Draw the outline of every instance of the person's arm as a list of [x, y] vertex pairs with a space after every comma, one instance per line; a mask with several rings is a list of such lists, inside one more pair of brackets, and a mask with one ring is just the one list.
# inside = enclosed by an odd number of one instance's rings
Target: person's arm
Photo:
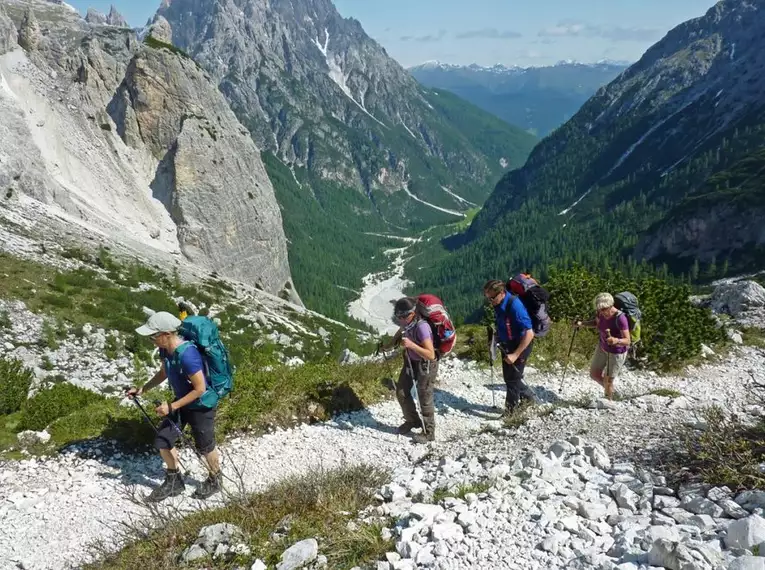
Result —
[[532, 329], [527, 329], [523, 334], [521, 341], [517, 349], [512, 353], [513, 359], [513, 363], [517, 360], [528, 347], [531, 343], [535, 335]]
[[155, 374], [143, 387], [139, 388], [131, 388], [128, 392], [129, 395], [141, 396], [142, 395], [160, 384], [167, 378], [165, 369], [163, 361], [160, 368]]
[[381, 349], [387, 351], [397, 346], [401, 339], [403, 333], [403, 329], [399, 328], [399, 329], [394, 335], [389, 344], [381, 344]]
[[169, 408], [171, 412], [179, 409], [193, 402], [202, 396], [206, 390], [206, 384], [203, 371], [201, 370], [189, 376], [189, 380], [191, 383], [193, 389], [181, 399], [169, 403]]
[[620, 337], [615, 337], [610, 334], [610, 328], [608, 331], [607, 343], [611, 346], [624, 346], [629, 347], [631, 344], [631, 337], [629, 329], [629, 324], [624, 315], [622, 315], [617, 320], [620, 333]]
[[422, 346], [408, 339], [404, 339], [404, 343], [405, 347], [413, 350], [423, 358], [431, 361], [436, 359], [435, 349], [431, 338], [427, 338], [422, 341]]
[[597, 317], [587, 321], [576, 321], [576, 326], [579, 327], [593, 328], [597, 326]]
[[517, 303], [513, 303], [510, 308], [511, 315], [511, 319], [516, 322], [522, 331], [519, 345], [513, 352], [508, 354], [504, 359], [510, 364], [514, 364], [528, 347], [534, 339], [533, 324], [526, 308], [519, 300]]
[[194, 348], [190, 346], [183, 354], [180, 359], [181, 371], [188, 379], [192, 386], [192, 390], [180, 399], [170, 402], [164, 402], [158, 406], [156, 410], [159, 415], [164, 416], [185, 406], [199, 399], [206, 392], [206, 384], [204, 376], [204, 362], [200, 353]]

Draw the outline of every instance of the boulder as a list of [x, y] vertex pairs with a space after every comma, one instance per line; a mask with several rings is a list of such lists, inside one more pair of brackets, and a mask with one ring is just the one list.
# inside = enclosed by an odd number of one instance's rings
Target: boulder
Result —
[[734, 317], [738, 317], [747, 311], [756, 308], [765, 307], [765, 288], [753, 281], [740, 281], [736, 282], [722, 284], [717, 287], [712, 295], [711, 302], [712, 309], [716, 312], [729, 314]]

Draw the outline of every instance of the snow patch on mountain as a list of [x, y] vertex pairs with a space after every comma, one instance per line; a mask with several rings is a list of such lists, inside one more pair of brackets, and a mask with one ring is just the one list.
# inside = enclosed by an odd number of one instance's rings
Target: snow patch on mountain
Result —
[[363, 112], [383, 127], [386, 127], [386, 125], [370, 113], [362, 102], [355, 99], [347, 83], [349, 74], [345, 74], [340, 66], [337, 62], [335, 57], [330, 55], [328, 51], [328, 47], [330, 40], [330, 36], [328, 31], [325, 27], [325, 41], [323, 45], [319, 42], [318, 38], [314, 38], [314, 43], [324, 56], [329, 70], [328, 75], [350, 100], [354, 102]]

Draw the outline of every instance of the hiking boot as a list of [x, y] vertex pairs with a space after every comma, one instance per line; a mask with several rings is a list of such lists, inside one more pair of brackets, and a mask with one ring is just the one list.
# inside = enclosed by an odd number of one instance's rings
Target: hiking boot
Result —
[[210, 474], [206, 480], [200, 484], [193, 494], [192, 497], [196, 499], [205, 499], [220, 491], [221, 491], [221, 472], [214, 474]]
[[417, 428], [421, 428], [422, 426], [420, 422], [409, 422], [407, 421], [400, 425], [396, 430], [398, 435], [408, 435], [413, 429]]
[[435, 436], [434, 431], [430, 433], [416, 434], [412, 437], [412, 442], [416, 444], [425, 444], [435, 441]]
[[153, 490], [146, 499], [147, 502], [159, 502], [164, 500], [169, 497], [176, 496], [182, 494], [185, 488], [185, 485], [180, 471], [167, 471], [165, 479], [161, 485]]

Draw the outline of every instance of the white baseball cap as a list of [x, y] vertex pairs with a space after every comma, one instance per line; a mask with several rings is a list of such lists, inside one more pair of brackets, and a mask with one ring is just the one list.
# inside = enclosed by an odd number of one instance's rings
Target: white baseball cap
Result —
[[167, 332], [173, 332], [177, 331], [181, 324], [180, 319], [168, 312], [161, 311], [155, 313], [150, 316], [145, 324], [135, 330], [137, 334], [144, 336], [150, 336], [158, 333]]

